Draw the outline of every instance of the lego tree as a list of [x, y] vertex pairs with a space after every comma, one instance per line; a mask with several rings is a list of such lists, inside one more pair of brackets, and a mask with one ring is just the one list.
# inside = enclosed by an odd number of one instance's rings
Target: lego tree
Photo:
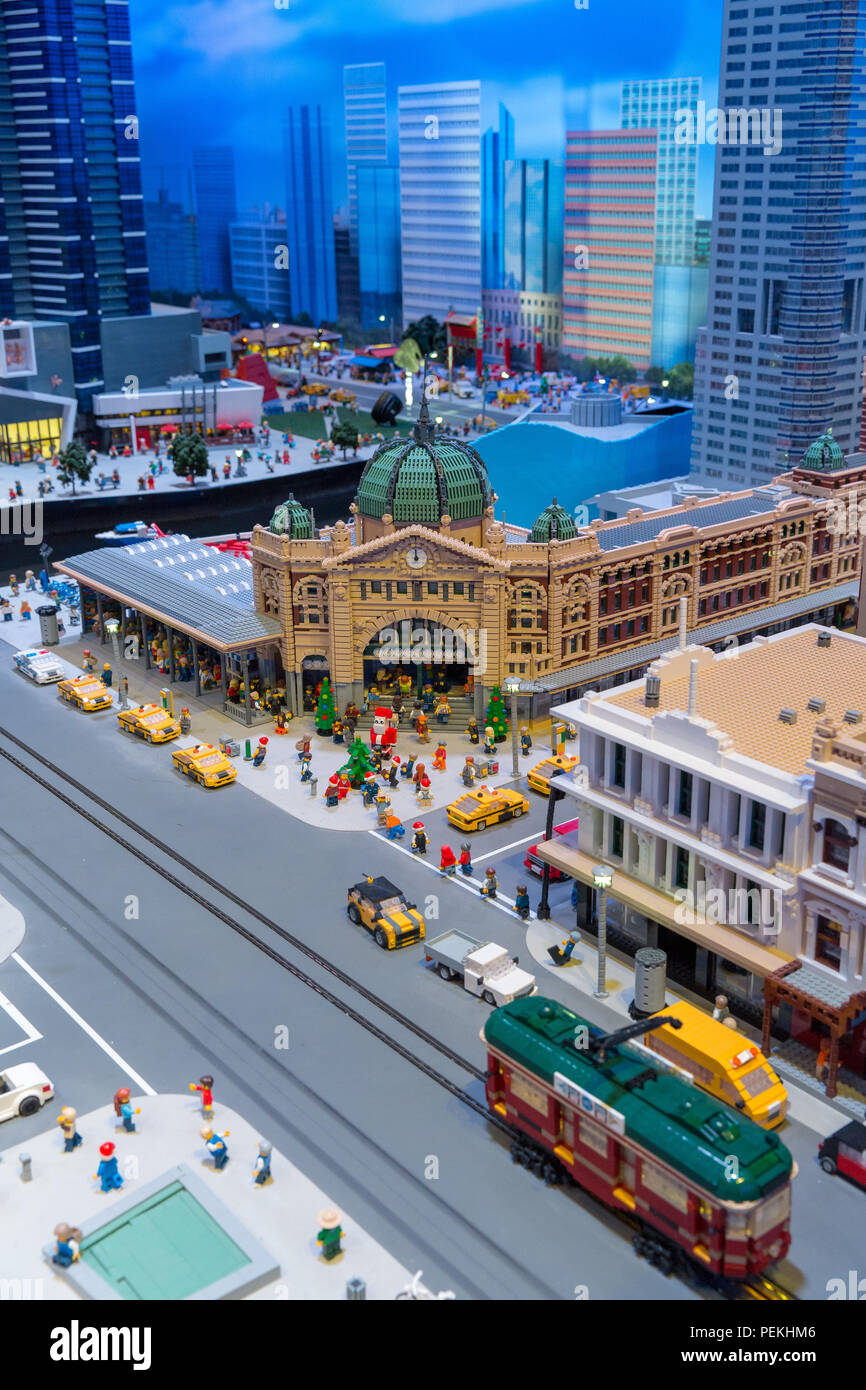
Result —
[[348, 761], [344, 766], [339, 769], [339, 773], [347, 775], [351, 786], [356, 789], [362, 785], [367, 774], [376, 770], [372, 761], [369, 748], [360, 737], [356, 737], [350, 747]]
[[329, 678], [327, 676], [323, 678], [314, 718], [317, 731], [321, 734], [330, 735], [333, 731], [335, 716], [335, 701]]
[[506, 713], [500, 689], [497, 685], [493, 687], [486, 714], [485, 727], [491, 727], [494, 731], [495, 742], [502, 742], [507, 738], [509, 723]]
[[74, 496], [76, 479], [83, 482], [89, 481], [94, 465], [90, 462], [83, 446], [78, 441], [72, 441], [59, 453], [59, 464], [57, 472], [58, 480], [65, 486], [70, 484]]
[[206, 475], [209, 465], [207, 447], [199, 434], [189, 435], [176, 433], [168, 449], [168, 454], [172, 461], [175, 475], [194, 478]]

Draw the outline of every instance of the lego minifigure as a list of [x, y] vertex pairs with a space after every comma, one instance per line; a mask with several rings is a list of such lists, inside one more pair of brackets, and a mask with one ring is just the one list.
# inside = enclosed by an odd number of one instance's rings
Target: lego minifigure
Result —
[[252, 761], [255, 768], [260, 767], [264, 762], [266, 757], [268, 740], [266, 736], [261, 736], [258, 741], [258, 747]]
[[498, 884], [495, 868], [489, 866], [485, 871], [485, 878], [479, 890], [480, 894], [489, 900], [495, 900], [497, 896]]
[[430, 803], [433, 798], [431, 783], [429, 778], [425, 776], [420, 781], [416, 790], [416, 798], [417, 804], [422, 805]]
[[64, 1140], [64, 1153], [72, 1153], [76, 1147], [80, 1146], [83, 1142], [81, 1135], [77, 1131], [76, 1127], [77, 1111], [71, 1107], [63, 1107], [57, 1119], [58, 1124], [60, 1125]]
[[374, 772], [368, 772], [365, 776], [361, 787], [362, 797], [364, 807], [368, 808], [374, 806], [379, 792], [379, 788]]
[[19, 609], [19, 619], [28, 621], [32, 619], [32, 609], [30, 603], [26, 600], [22, 600]]
[[254, 1165], [253, 1173], [255, 1184], [261, 1186], [272, 1181], [271, 1164], [272, 1145], [267, 1141], [262, 1140], [258, 1145], [258, 1153]]
[[344, 1235], [340, 1223], [340, 1213], [335, 1209], [326, 1209], [319, 1213], [318, 1219], [320, 1227], [317, 1237], [317, 1242], [321, 1255], [326, 1261], [330, 1261], [342, 1254], [341, 1241]]
[[101, 1156], [97, 1173], [93, 1175], [94, 1180], [99, 1180], [101, 1184], [101, 1189], [103, 1193], [118, 1189], [123, 1186], [123, 1179], [118, 1170], [118, 1161], [115, 1155], [115, 1146], [113, 1142], [107, 1141], [100, 1146], [99, 1151]]
[[717, 1021], [724, 1022], [728, 1015], [728, 998], [724, 995], [719, 993], [715, 998], [712, 1014], [713, 1019]]
[[440, 874], [443, 876], [454, 876], [456, 873], [456, 859], [454, 853], [448, 845], [442, 845], [440, 856]]
[[338, 796], [340, 803], [347, 798], [351, 790], [351, 784], [347, 775], [343, 773], [339, 775], [338, 788]]
[[412, 776], [413, 782], [417, 791], [417, 788], [426, 774], [425, 764], [419, 762], [414, 766], [414, 770]]
[[344, 745], [344, 723], [339, 719], [335, 719], [332, 734], [332, 740], [335, 745]]
[[488, 757], [494, 756], [496, 751], [495, 740], [495, 731], [491, 726], [485, 727], [483, 750]]
[[408, 778], [413, 776], [414, 769], [417, 755], [412, 754], [405, 760], [400, 768], [400, 776], [403, 778]]
[[309, 750], [301, 756], [301, 773], [300, 780], [302, 784], [310, 781], [312, 777], [311, 762], [311, 753]]
[[123, 1128], [127, 1133], [136, 1132], [136, 1127], [133, 1116], [141, 1113], [139, 1109], [133, 1109], [130, 1098], [131, 1094], [129, 1088], [123, 1087], [116, 1092], [113, 1101], [115, 1113], [118, 1118], [122, 1119]]
[[27, 570], [25, 573], [25, 582], [24, 586], [26, 591], [35, 591], [37, 586], [33, 570]]
[[83, 1237], [80, 1229], [60, 1222], [54, 1229], [54, 1233], [56, 1243], [55, 1252], [52, 1256], [52, 1262], [60, 1267], [67, 1268], [80, 1258], [79, 1249]]
[[822, 1084], [826, 1084], [829, 1077], [829, 1049], [823, 1044], [819, 1050], [816, 1061], [815, 1074], [816, 1079]]
[[295, 747], [298, 755], [298, 761], [301, 762], [305, 754], [310, 753], [311, 743], [311, 739], [309, 735], [303, 735], [296, 743]]
[[392, 709], [386, 706], [378, 706], [374, 711], [372, 726], [370, 732], [370, 748], [379, 752], [386, 762], [390, 756], [397, 738], [397, 719]]
[[451, 712], [451, 708], [445, 695], [440, 695], [435, 710], [435, 718], [439, 724], [447, 725]]
[[472, 755], [466, 755], [461, 775], [463, 782], [466, 787], [471, 787], [475, 781], [476, 775], [476, 771], [474, 759]]
[[417, 821], [412, 825], [413, 833], [413, 838], [411, 844], [411, 853], [426, 856], [429, 840], [422, 821]]
[[180, 731], [182, 735], [189, 735], [191, 727], [191, 720], [189, 707], [183, 706], [181, 709], [179, 719]]
[[522, 726], [520, 733], [520, 740], [521, 754], [528, 755], [532, 747], [532, 740], [527, 726]]
[[380, 790], [376, 797], [375, 806], [377, 813], [377, 821], [378, 825], [384, 827], [389, 809], [391, 805], [391, 800], [384, 791]]
[[17, 598], [19, 593], [19, 585], [15, 574], [9, 574], [9, 585], [12, 596]]
[[401, 760], [398, 755], [394, 754], [391, 759], [391, 764], [387, 774], [389, 786], [393, 789], [397, 788], [398, 784], [398, 779], [401, 768]]
[[473, 869], [471, 855], [471, 846], [469, 842], [461, 842], [461, 851], [458, 862], [461, 873], [467, 877], [472, 875]]
[[477, 721], [474, 717], [469, 719], [466, 731], [472, 744], [478, 745], [480, 738]]
[[225, 1140], [230, 1135], [230, 1131], [226, 1130], [223, 1135], [218, 1135], [209, 1124], [201, 1127], [200, 1134], [211, 1157], [216, 1170], [222, 1170], [227, 1162], [229, 1157], [228, 1149]]
[[207, 1117], [211, 1116], [213, 1112], [213, 1096], [212, 1091], [214, 1080], [212, 1076], [205, 1075], [200, 1078], [199, 1083], [189, 1083], [189, 1088], [191, 1092], [201, 1092], [201, 1105], [202, 1113]]
[[113, 682], [113, 673], [110, 665], [107, 661], [103, 667], [101, 679], [107, 689], [111, 689]]
[[427, 717], [423, 710], [418, 715], [415, 724], [415, 728], [419, 743], [427, 743], [430, 741]]
[[554, 965], [559, 966], [567, 963], [570, 959], [578, 939], [574, 934], [564, 940], [561, 948], [557, 946], [552, 946], [548, 948], [548, 953]]
[[422, 702], [423, 712], [428, 715], [433, 709], [435, 701], [435, 697], [433, 687], [431, 683], [425, 683], [422, 688]]
[[397, 816], [392, 813], [386, 817], [385, 826], [387, 833], [387, 839], [393, 841], [402, 838], [405, 834], [405, 829], [400, 820]]
[[514, 905], [514, 909], [518, 916], [524, 921], [528, 920], [530, 913], [530, 904], [526, 884], [517, 884], [516, 895]]
[[339, 780], [336, 773], [330, 777], [323, 796], [327, 807], [331, 808], [337, 806], [339, 801], [338, 786]]

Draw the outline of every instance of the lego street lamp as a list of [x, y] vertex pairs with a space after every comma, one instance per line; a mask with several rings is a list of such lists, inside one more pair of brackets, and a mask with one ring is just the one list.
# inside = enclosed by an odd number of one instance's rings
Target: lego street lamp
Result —
[[593, 995], [598, 998], [608, 998], [606, 986], [607, 902], [607, 892], [612, 884], [614, 873], [613, 869], [605, 865], [595, 865], [592, 870], [593, 880], [597, 895], [598, 949], [597, 985]]
[[522, 688], [522, 683], [519, 677], [509, 676], [502, 681], [502, 689], [510, 698], [510, 712], [512, 739], [512, 775], [516, 777], [519, 773], [519, 749], [517, 719], [517, 697]]
[[[389, 329], [390, 335], [389, 342], [393, 345], [394, 339], [394, 321], [393, 316], [390, 316], [389, 323]], [[386, 317], [383, 313], [378, 316], [379, 322], [384, 324], [386, 321]]]
[[127, 702], [121, 676], [121, 657], [118, 636], [120, 629], [120, 623], [115, 617], [106, 621], [104, 629], [111, 639], [113, 651], [117, 681], [118, 704], [121, 709], [127, 709]]

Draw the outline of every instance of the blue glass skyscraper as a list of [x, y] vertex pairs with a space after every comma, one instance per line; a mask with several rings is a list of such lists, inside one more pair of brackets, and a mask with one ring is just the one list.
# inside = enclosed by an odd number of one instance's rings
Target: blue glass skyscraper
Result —
[[328, 126], [320, 106], [304, 106], [289, 109], [284, 128], [284, 147], [287, 193], [286, 215], [293, 316], [306, 312], [316, 321], [337, 321], [337, 302], [330, 155]]
[[504, 167], [504, 190], [503, 287], [547, 294], [561, 294], [563, 267], [564, 163], [542, 158], [507, 160]]
[[378, 327], [380, 317], [390, 326], [391, 320], [398, 324], [401, 318], [401, 263], [399, 170], [392, 166], [358, 166], [356, 178], [358, 216], [357, 229], [360, 293], [360, 321], [364, 328]]
[[193, 158], [200, 265], [199, 289], [207, 295], [228, 294], [232, 289], [229, 225], [237, 218], [234, 151], [226, 147], [200, 147], [193, 150]]
[[0, 10], [0, 312], [11, 317], [58, 320], [69, 324], [78, 404], [89, 409], [91, 393], [104, 383], [99, 323], [101, 319], [149, 313], [149, 288], [128, 6], [125, 0], [7, 0]]
[[505, 162], [512, 159], [514, 154], [514, 121], [504, 104], [498, 103], [498, 129], [489, 128], [481, 138], [482, 273], [483, 288], [501, 288], [504, 282], [505, 198]]

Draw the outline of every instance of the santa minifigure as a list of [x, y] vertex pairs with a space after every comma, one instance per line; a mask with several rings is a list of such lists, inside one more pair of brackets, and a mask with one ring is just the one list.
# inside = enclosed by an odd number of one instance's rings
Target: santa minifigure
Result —
[[392, 750], [397, 738], [397, 717], [391, 707], [375, 707], [370, 737], [371, 748], [379, 751], [384, 762], [390, 758]]

